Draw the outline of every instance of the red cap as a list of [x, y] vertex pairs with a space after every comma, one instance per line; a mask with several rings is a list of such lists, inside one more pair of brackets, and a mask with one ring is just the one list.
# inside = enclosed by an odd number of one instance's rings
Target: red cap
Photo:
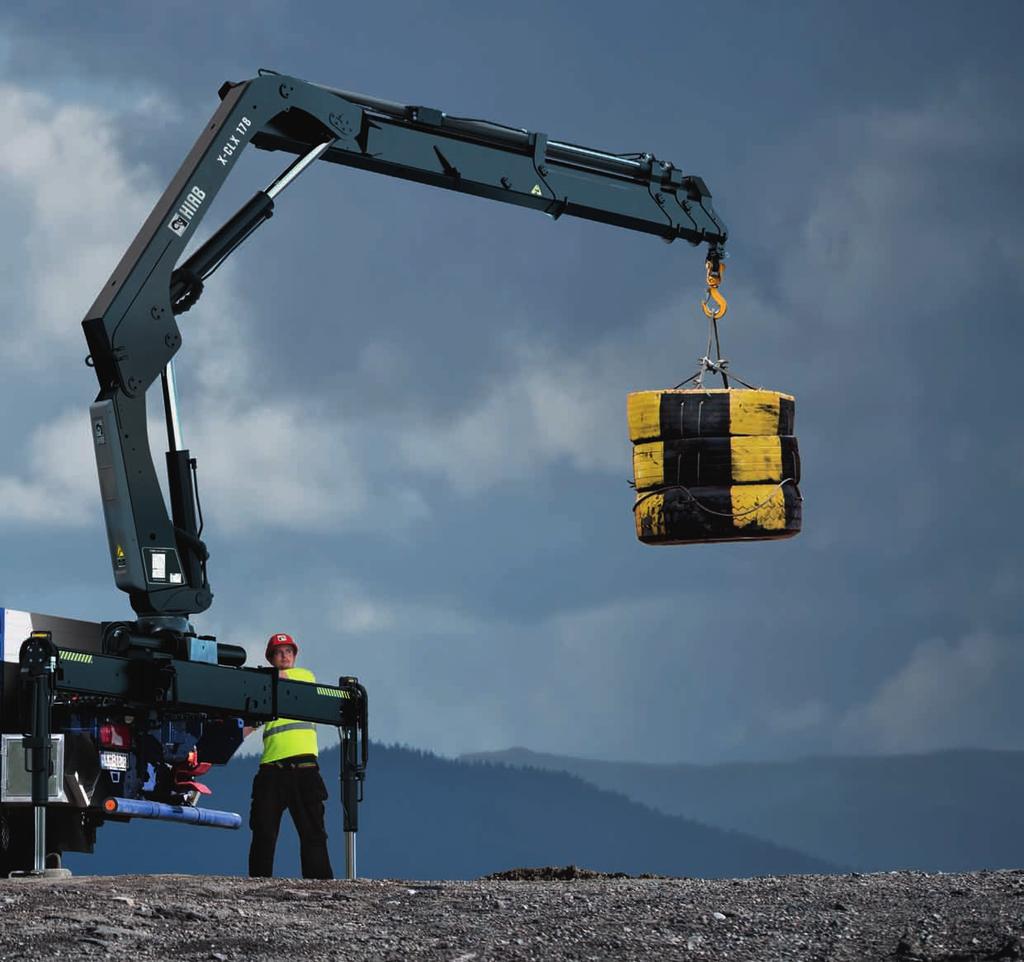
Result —
[[265, 653], [266, 660], [270, 663], [273, 650], [283, 646], [291, 646], [298, 654], [298, 646], [290, 634], [282, 633], [276, 633], [269, 638]]

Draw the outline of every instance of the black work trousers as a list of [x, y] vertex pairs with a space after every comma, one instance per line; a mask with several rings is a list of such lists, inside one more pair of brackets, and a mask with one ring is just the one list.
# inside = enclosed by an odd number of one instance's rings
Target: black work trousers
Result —
[[249, 876], [254, 877], [272, 877], [274, 857], [281, 819], [285, 809], [289, 810], [299, 836], [302, 874], [305, 878], [333, 879], [333, 873], [328, 853], [324, 803], [328, 794], [317, 767], [283, 768], [261, 766], [253, 782], [250, 821], [252, 836], [249, 858]]

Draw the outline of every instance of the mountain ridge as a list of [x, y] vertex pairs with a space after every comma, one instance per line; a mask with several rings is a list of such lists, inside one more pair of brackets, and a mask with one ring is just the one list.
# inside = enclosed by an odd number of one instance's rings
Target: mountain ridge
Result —
[[657, 810], [723, 828], [743, 831], [865, 872], [912, 868], [929, 871], [959, 871], [1011, 867], [1024, 863], [1024, 818], [1010, 802], [1024, 793], [1024, 752], [999, 749], [956, 749], [880, 756], [811, 756], [778, 762], [724, 762], [719, 764], [624, 762], [574, 758], [518, 748], [460, 756], [463, 761], [571, 772], [602, 788], [618, 791]]

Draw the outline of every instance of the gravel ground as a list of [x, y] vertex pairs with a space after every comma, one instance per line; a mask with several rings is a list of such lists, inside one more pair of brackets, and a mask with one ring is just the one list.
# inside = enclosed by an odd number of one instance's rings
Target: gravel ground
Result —
[[480, 962], [493, 959], [650, 960], [673, 959], [758, 960], [884, 960], [944, 962], [1024, 958], [1024, 871], [950, 875], [903, 872], [871, 875], [770, 877], [718, 881], [604, 876], [572, 869], [518, 871], [521, 880], [494, 878], [468, 882], [254, 880], [211, 876], [134, 876], [0, 881], [0, 959], [100, 958], [146, 960], [377, 960]]

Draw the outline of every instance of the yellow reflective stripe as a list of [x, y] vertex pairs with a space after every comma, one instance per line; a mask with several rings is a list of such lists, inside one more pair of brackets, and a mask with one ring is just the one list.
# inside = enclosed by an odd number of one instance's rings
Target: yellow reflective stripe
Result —
[[351, 693], [341, 689], [318, 685], [316, 689], [317, 694], [328, 697], [343, 699], [347, 699], [351, 698]]
[[92, 663], [94, 659], [92, 654], [81, 652], [62, 649], [58, 649], [59, 657], [63, 660], [73, 662], [88, 663]]
[[777, 436], [748, 436], [730, 438], [732, 480], [736, 482], [777, 481], [782, 480], [782, 463], [781, 438]]
[[265, 741], [272, 737], [283, 733], [295, 731], [315, 731], [316, 727], [314, 723], [306, 722], [289, 722], [277, 725], [272, 722], [264, 727], [263, 740]]
[[778, 485], [752, 485], [733, 486], [730, 491], [734, 526], [739, 528], [755, 524], [766, 530], [777, 530], [786, 528], [786, 507], [783, 489]]

